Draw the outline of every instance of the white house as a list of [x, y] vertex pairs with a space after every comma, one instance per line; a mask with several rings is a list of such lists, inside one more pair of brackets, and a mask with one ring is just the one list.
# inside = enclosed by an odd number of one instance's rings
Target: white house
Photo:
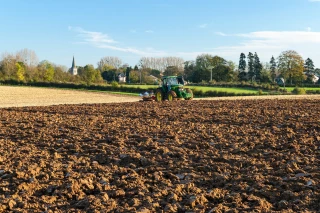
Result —
[[122, 73], [119, 73], [118, 75], [119, 83], [125, 83], [126, 81], [126, 75]]
[[152, 75], [149, 75], [149, 77], [155, 82], [153, 83], [158, 83], [158, 78]]
[[312, 81], [313, 83], [317, 83], [319, 79], [320, 78], [316, 75], [313, 75], [312, 77]]

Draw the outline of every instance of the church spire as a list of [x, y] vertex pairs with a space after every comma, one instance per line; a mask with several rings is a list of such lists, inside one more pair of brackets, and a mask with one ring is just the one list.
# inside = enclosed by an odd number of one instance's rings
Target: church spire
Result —
[[73, 55], [72, 68], [76, 68], [74, 56]]
[[75, 60], [73, 55], [73, 57], [72, 66], [70, 70], [70, 71], [72, 75], [77, 75], [78, 73], [77, 72], [77, 68], [75, 64]]

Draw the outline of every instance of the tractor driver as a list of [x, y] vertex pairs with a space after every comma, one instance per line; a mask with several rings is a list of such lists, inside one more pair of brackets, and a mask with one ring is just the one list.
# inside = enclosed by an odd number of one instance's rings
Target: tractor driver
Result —
[[165, 90], [168, 90], [168, 86], [167, 79], [163, 79], [162, 82], [163, 80], [162, 85], [163, 85]]
[[168, 93], [171, 89], [171, 82], [169, 80], [171, 79], [164, 79], [164, 84], [166, 88], [166, 89]]
[[166, 87], [167, 87], [167, 91], [168, 93], [171, 89], [171, 82], [167, 80]]

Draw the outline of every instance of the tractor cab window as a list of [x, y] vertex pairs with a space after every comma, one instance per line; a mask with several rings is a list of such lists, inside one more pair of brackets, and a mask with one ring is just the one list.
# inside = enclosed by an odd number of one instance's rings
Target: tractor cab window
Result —
[[166, 79], [168, 80], [168, 85], [177, 85], [178, 83], [176, 78], [170, 78]]
[[177, 78], [178, 84], [184, 85], [184, 81], [182, 76], [180, 76]]

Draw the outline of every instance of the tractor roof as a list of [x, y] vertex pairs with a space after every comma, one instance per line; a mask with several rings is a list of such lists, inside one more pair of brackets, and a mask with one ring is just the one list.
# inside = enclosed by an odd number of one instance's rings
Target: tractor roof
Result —
[[162, 79], [169, 78], [174, 78], [183, 77], [181, 76], [162, 76]]

